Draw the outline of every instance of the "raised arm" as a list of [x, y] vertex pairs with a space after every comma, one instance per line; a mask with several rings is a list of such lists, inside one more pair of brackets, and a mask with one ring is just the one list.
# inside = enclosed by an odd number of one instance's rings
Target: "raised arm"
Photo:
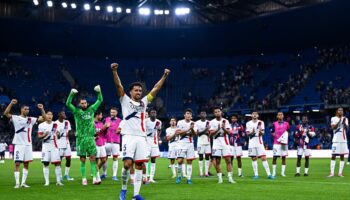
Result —
[[70, 111], [74, 113], [76, 111], [76, 107], [72, 104], [72, 101], [74, 97], [78, 92], [77, 90], [73, 88], [70, 93], [66, 101], [66, 105]]
[[97, 99], [96, 101], [91, 107], [96, 111], [101, 104], [103, 100], [103, 98], [100, 86], [98, 84], [97, 87], [96, 85], [94, 89], [97, 93]]
[[155, 97], [163, 85], [165, 81], [170, 73], [170, 70], [169, 69], [165, 69], [164, 72], [163, 76], [161, 78], [155, 85], [151, 91], [150, 94], [153, 96], [151, 97]]
[[10, 114], [11, 110], [13, 106], [13, 105], [17, 104], [18, 101], [16, 99], [12, 99], [10, 103], [6, 108], [4, 112], [4, 115], [8, 118], [10, 119], [12, 116], [12, 114]]
[[41, 113], [41, 115], [38, 119], [39, 122], [42, 122], [46, 120], [46, 112], [45, 112], [43, 104], [38, 104], [37, 106]]
[[113, 75], [114, 82], [117, 90], [118, 96], [121, 97], [125, 95], [125, 92], [120, 80], [118, 73], [117, 74], [118, 64], [116, 63], [112, 63], [111, 66], [112, 71]]

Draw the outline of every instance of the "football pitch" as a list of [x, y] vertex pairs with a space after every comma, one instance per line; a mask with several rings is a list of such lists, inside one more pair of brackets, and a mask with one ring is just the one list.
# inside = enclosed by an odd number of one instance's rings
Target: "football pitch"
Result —
[[[252, 179], [253, 173], [250, 159], [246, 158], [243, 161], [243, 168], [244, 178], [239, 178], [236, 176], [237, 172], [236, 162], [234, 162], [234, 177], [237, 183], [232, 185], [227, 182], [227, 176], [224, 176], [224, 184], [217, 184], [217, 180], [216, 176], [208, 178], [200, 178], [198, 175], [198, 160], [194, 161], [193, 166], [193, 185], [187, 185], [184, 179], [180, 185], [175, 184], [175, 179], [171, 179], [171, 172], [168, 167], [168, 159], [157, 159], [156, 179], [157, 183], [142, 186], [141, 190], [141, 194], [145, 199], [156, 200], [219, 200], [242, 199], [279, 199], [283, 200], [288, 199], [315, 199], [319, 200], [326, 199], [350, 199], [350, 166], [345, 165], [344, 172], [344, 178], [336, 177], [330, 179], [325, 177], [329, 174], [330, 159], [310, 159], [310, 165], [309, 176], [294, 177], [295, 171], [295, 159], [288, 159], [287, 164], [286, 177], [279, 176], [280, 172], [280, 165], [277, 166], [277, 176], [275, 180], [268, 180], [260, 160], [259, 163], [259, 171], [260, 179], [256, 180]], [[109, 162], [108, 175], [107, 179], [103, 181], [101, 185], [96, 186], [91, 184], [91, 178], [88, 186], [82, 186], [79, 171], [79, 160], [73, 159], [70, 175], [76, 180], [70, 182], [64, 181], [65, 186], [59, 187], [55, 185], [55, 178], [53, 165], [50, 168], [50, 187], [43, 187], [44, 181], [42, 170], [42, 166], [39, 160], [35, 160], [31, 163], [27, 183], [32, 187], [26, 188], [14, 189], [13, 165], [13, 161], [7, 159], [5, 164], [0, 164], [0, 199], [5, 200], [19, 200], [23, 199], [28, 200], [39, 200], [43, 199], [48, 200], [71, 200], [80, 199], [88, 200], [92, 199], [107, 200], [117, 200], [121, 187], [120, 174], [121, 162], [119, 162], [118, 181], [116, 182], [111, 180], [112, 161]], [[129, 185], [127, 199], [132, 200], [133, 186]], [[339, 163], [337, 159], [336, 172], [338, 171]], [[88, 168], [87, 172], [89, 173], [90, 164], [86, 164]], [[271, 159], [269, 159], [269, 164], [271, 169]], [[215, 169], [211, 169], [212, 174]], [[303, 166], [301, 170], [303, 175]], [[226, 174], [225, 168], [223, 173]]]

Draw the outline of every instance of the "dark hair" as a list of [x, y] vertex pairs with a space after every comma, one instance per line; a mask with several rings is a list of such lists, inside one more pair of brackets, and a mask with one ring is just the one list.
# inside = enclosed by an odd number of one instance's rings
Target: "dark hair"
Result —
[[23, 109], [25, 107], [30, 107], [26, 104], [22, 104], [20, 108], [21, 109]]
[[45, 112], [46, 114], [51, 113], [53, 115], [54, 114], [53, 111], [49, 110], [46, 110]]
[[214, 112], [216, 109], [222, 110], [223, 109], [219, 106], [215, 106], [213, 109]]
[[235, 113], [231, 115], [231, 119], [233, 117], [236, 117], [238, 120], [238, 114]]
[[129, 87], [130, 92], [135, 86], [138, 86], [142, 88], [143, 87], [141, 82], [133, 82], [135, 83], [131, 83]]
[[86, 100], [84, 101], [86, 101], [88, 100], [84, 97], [80, 97], [82, 98], [79, 98], [79, 102]]
[[97, 111], [94, 113], [94, 117], [98, 116], [98, 115], [102, 114], [102, 111]]
[[184, 111], [184, 115], [186, 112], [190, 112], [192, 115], [193, 112], [191, 108], [186, 108]]
[[115, 107], [111, 107], [110, 110], [114, 110], [118, 112], [118, 109]]
[[279, 111], [278, 110], [277, 115], [280, 113], [285, 114], [281, 111]]
[[176, 122], [177, 120], [177, 118], [173, 116], [169, 118], [171, 119], [169, 120], [170, 122], [173, 118]]
[[199, 114], [203, 112], [207, 113], [206, 112], [206, 110], [199, 110]]
[[253, 110], [252, 113], [258, 113], [258, 111], [257, 110]]

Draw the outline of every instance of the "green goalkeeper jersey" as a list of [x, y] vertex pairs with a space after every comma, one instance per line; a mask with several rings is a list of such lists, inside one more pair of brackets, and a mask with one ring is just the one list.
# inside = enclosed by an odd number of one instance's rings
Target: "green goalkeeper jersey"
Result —
[[94, 123], [94, 114], [97, 110], [103, 100], [102, 92], [100, 91], [98, 94], [97, 100], [94, 104], [90, 106], [85, 110], [78, 108], [77, 108], [72, 104], [72, 100], [75, 94], [71, 92], [68, 97], [66, 103], [66, 105], [71, 112], [73, 113], [76, 125], [76, 137], [81, 139], [94, 137], [95, 133], [96, 133]]

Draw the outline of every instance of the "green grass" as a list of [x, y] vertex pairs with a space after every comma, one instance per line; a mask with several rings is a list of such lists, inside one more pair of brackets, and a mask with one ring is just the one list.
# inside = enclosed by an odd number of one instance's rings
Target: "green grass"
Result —
[[[309, 177], [294, 177], [295, 169], [295, 159], [287, 159], [287, 177], [284, 178], [277, 176], [276, 180], [269, 180], [265, 178], [265, 172], [259, 160], [259, 173], [261, 178], [258, 180], [251, 179], [253, 174], [250, 159], [243, 159], [243, 168], [244, 178], [240, 178], [234, 177], [238, 184], [228, 184], [226, 175], [224, 178], [224, 184], [218, 185], [216, 177], [208, 178], [198, 178], [198, 161], [194, 161], [193, 185], [189, 185], [185, 184], [185, 180], [179, 185], [175, 185], [175, 180], [170, 178], [171, 174], [170, 169], [168, 169], [168, 160], [164, 159], [159, 159], [157, 165], [156, 178], [158, 182], [150, 185], [143, 185], [141, 189], [141, 194], [145, 199], [160, 200], [189, 200], [254, 199], [294, 199], [315, 199], [319, 200], [326, 199], [350, 199], [350, 167], [346, 165], [344, 171], [345, 178], [336, 177], [331, 179], [326, 178], [329, 172], [329, 159], [311, 159]], [[51, 185], [47, 188], [43, 186], [44, 182], [41, 163], [37, 159], [31, 164], [27, 183], [31, 188], [14, 189], [13, 165], [12, 161], [7, 160], [5, 164], [0, 164], [0, 199], [15, 200], [25, 199], [66, 200], [81, 199], [88, 200], [92, 199], [109, 200], [117, 200], [121, 185], [121, 181], [113, 182], [111, 179], [111, 166], [112, 162], [109, 162], [108, 180], [103, 181], [102, 185], [96, 186], [92, 185], [89, 179], [89, 186], [83, 187], [81, 183], [78, 160], [73, 160], [71, 171], [71, 176], [76, 179], [72, 182], [64, 182], [64, 187], [59, 187], [55, 186], [55, 178], [53, 166], [50, 169], [50, 177]], [[133, 187], [129, 185], [128, 192], [128, 200], [132, 199]], [[234, 174], [237, 174], [236, 162], [234, 162]], [[336, 167], [336, 173], [339, 166], [338, 161]], [[280, 166], [278, 166], [276, 171], [280, 172]], [[271, 158], [269, 162], [271, 169]]]

